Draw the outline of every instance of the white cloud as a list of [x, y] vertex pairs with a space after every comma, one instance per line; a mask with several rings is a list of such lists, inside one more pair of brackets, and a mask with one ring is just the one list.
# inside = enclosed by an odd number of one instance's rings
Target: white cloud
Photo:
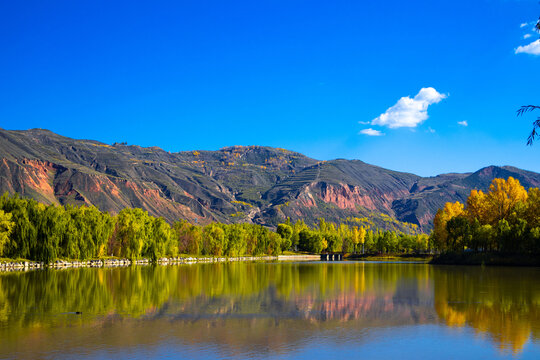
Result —
[[448, 96], [440, 93], [431, 87], [427, 88], [422, 88], [414, 98], [407, 97], [403, 97], [394, 105], [386, 110], [386, 112], [382, 114], [371, 122], [372, 125], [386, 126], [390, 128], [410, 127], [413, 128], [428, 118], [427, 109], [429, 105], [437, 103]]
[[527, 45], [523, 46], [519, 46], [519, 47], [515, 49], [515, 54], [522, 53], [530, 54], [535, 55], [540, 55], [540, 39], [538, 39]]
[[521, 23], [520, 26], [520, 28], [526, 27], [529, 23]]
[[465, 120], [463, 121], [458, 121], [457, 123], [462, 126], [466, 127], [468, 126], [468, 122]]
[[435, 133], [436, 131], [430, 127], [428, 127], [428, 132], [431, 133]]
[[381, 136], [385, 134], [381, 132], [381, 131], [370, 128], [368, 128], [360, 131], [359, 133], [362, 134], [370, 136]]
[[523, 37], [523, 39], [526, 39], [532, 36], [531, 34], [525, 34]]
[[359, 121], [359, 123], [365, 125], [370, 124], [370, 122], [368, 121]]

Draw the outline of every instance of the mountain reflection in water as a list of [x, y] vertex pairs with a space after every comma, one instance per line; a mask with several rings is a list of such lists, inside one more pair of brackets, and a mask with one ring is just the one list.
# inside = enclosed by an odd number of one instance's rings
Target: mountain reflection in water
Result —
[[421, 264], [397, 264], [346, 262], [342, 263], [242, 263], [120, 268], [116, 269], [80, 269], [0, 274], [0, 357], [34, 358], [39, 357], [95, 357], [130, 353], [135, 349], [162, 352], [164, 344], [189, 351], [205, 350], [223, 355], [254, 357], [261, 354], [290, 354], [308, 345], [306, 341], [323, 337], [337, 344], [367, 346], [375, 332], [418, 326], [435, 326], [450, 329], [470, 329], [503, 354], [522, 354], [528, 342], [537, 348], [540, 336], [540, 269], [454, 267], [438, 267]]

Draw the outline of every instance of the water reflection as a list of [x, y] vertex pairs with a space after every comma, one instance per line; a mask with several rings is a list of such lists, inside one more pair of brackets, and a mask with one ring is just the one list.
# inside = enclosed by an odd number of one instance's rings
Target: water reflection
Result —
[[75, 356], [94, 357], [129, 353], [134, 346], [143, 352], [162, 351], [170, 347], [176, 351], [205, 350], [223, 355], [255, 357], [259, 354], [287, 354], [303, 348], [310, 340], [323, 338], [350, 346], [364, 346], [377, 328], [392, 337], [393, 330], [410, 326], [442, 326], [453, 329], [468, 328], [487, 338], [491, 346], [517, 353], [523, 352], [529, 339], [537, 343], [540, 335], [540, 270], [534, 269], [452, 267], [436, 267], [419, 264], [349, 263], [245, 263], [188, 265], [165, 267], [137, 267], [118, 269], [82, 269], [0, 274], [0, 356], [15, 356], [22, 358]]
[[470, 326], [478, 333], [489, 337], [502, 350], [510, 350], [514, 353], [519, 353], [530, 338], [537, 342], [540, 337], [540, 273], [539, 269], [513, 268], [468, 268], [462, 269], [458, 267], [450, 268], [443, 267], [434, 272], [434, 286], [435, 308], [440, 318], [449, 326], [455, 327]]

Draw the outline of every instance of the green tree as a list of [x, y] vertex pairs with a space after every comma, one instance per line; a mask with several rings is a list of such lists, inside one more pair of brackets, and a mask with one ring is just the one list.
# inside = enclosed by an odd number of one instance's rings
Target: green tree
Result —
[[231, 256], [236, 256], [245, 254], [247, 247], [247, 232], [244, 227], [240, 224], [230, 224], [225, 227], [225, 231], [228, 247], [227, 245], [226, 255]]
[[292, 245], [292, 241], [293, 229], [290, 225], [286, 224], [279, 224], [277, 227], [277, 232], [280, 236], [282, 240], [282, 245], [281, 247], [283, 251], [289, 250], [290, 249]]
[[143, 253], [143, 250], [151, 238], [151, 219], [146, 211], [138, 208], [125, 208], [118, 214], [116, 226], [116, 230], [120, 247], [118, 256], [125, 257], [131, 259], [137, 259], [141, 257]]
[[2, 210], [0, 210], [0, 256], [4, 256], [4, 246], [8, 243], [11, 232], [15, 224], [12, 221], [12, 216], [10, 213], [6, 213]]
[[470, 239], [470, 224], [468, 220], [465, 216], [457, 216], [452, 218], [448, 221], [446, 226], [448, 235], [448, 249], [455, 251], [460, 250], [464, 250], [468, 246]]
[[364, 249], [367, 250], [368, 253], [372, 253], [376, 251], [375, 244], [375, 239], [374, 234], [372, 230], [368, 230], [366, 234], [365, 247], [363, 247], [363, 254], [364, 252], [365, 254]]
[[188, 222], [184, 220], [179, 221], [174, 223], [173, 227], [174, 233], [174, 238], [176, 242], [176, 246], [179, 253], [197, 255], [201, 254], [202, 248], [202, 231], [200, 227], [193, 225]]
[[291, 238], [292, 246], [293, 248], [298, 249], [300, 248], [300, 244], [299, 246], [300, 240], [300, 232], [305, 229], [308, 229], [308, 227], [303, 220], [297, 220], [294, 225], [293, 228], [293, 234]]
[[299, 237], [299, 248], [301, 251], [305, 251], [309, 252], [318, 253], [322, 252], [323, 248], [323, 239], [320, 233], [316, 231], [313, 231], [305, 229], [300, 232]]
[[163, 218], [152, 218], [149, 222], [150, 230], [149, 228], [150, 234], [146, 239], [146, 243], [143, 245], [142, 256], [147, 257], [155, 261], [156, 260], [163, 256], [176, 256], [178, 249], [171, 240], [172, 236], [170, 227]]
[[203, 247], [202, 253], [206, 255], [222, 256], [223, 252], [226, 247], [225, 240], [225, 233], [222, 227], [215, 223], [212, 223], [204, 227], [202, 239]]
[[[327, 249], [328, 251], [333, 253], [342, 251], [343, 245], [342, 241], [339, 237], [335, 232], [327, 232], [322, 235], [323, 240], [325, 240], [327, 244]], [[318, 252], [322, 251], [322, 249], [319, 251], [315, 251], [313, 252]]]

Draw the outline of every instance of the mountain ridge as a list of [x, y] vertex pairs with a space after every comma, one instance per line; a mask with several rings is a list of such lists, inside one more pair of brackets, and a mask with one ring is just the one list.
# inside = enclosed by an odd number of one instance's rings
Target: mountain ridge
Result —
[[170, 153], [156, 146], [144, 147], [122, 143], [107, 144], [94, 140], [72, 139], [45, 129], [15, 130], [0, 129], [0, 191], [20, 194], [46, 203], [95, 205], [102, 210], [116, 213], [125, 207], [141, 207], [154, 216], [162, 216], [171, 222], [181, 218], [197, 223], [220, 222], [251, 222], [273, 226], [289, 217], [293, 220], [302, 219], [313, 225], [319, 217], [338, 222], [347, 219], [385, 228], [403, 229], [403, 222], [414, 224], [420, 232], [431, 229], [434, 213], [448, 201], [464, 201], [472, 189], [486, 190], [494, 177], [514, 176], [527, 188], [540, 186], [540, 174], [510, 166], [488, 166], [471, 173], [450, 173], [427, 177], [387, 169], [358, 160], [339, 159], [320, 161], [290, 150], [261, 146], [228, 146], [215, 151], [198, 150]]

